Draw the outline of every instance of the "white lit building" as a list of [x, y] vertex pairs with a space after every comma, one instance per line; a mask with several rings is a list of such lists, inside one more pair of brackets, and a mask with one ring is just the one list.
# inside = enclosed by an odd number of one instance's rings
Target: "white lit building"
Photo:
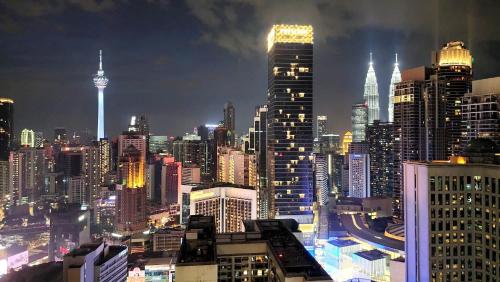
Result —
[[349, 156], [349, 197], [362, 198], [370, 197], [370, 158], [369, 154], [361, 154], [363, 153], [355, 154], [351, 153]]
[[251, 187], [238, 186], [218, 186], [207, 188], [198, 188], [192, 189], [190, 196], [190, 215], [197, 215], [214, 216], [218, 233], [231, 232], [238, 232], [243, 231], [243, 220], [257, 219], [257, 199], [256, 190]]

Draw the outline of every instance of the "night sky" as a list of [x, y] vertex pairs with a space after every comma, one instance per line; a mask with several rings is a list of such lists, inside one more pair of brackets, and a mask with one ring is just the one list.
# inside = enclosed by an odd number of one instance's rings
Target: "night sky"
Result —
[[91, 80], [98, 67], [98, 50], [103, 49], [105, 74], [111, 80], [105, 91], [106, 133], [111, 137], [125, 129], [132, 114], [147, 113], [154, 135], [181, 135], [199, 124], [215, 123], [222, 119], [223, 104], [229, 100], [235, 105], [237, 114], [236, 126], [239, 132], [247, 131], [256, 105], [265, 103], [267, 82], [266, 36], [272, 24], [283, 23], [312, 24], [315, 30], [314, 113], [329, 115], [329, 129], [337, 133], [350, 128], [350, 105], [362, 100], [364, 82], [368, 65], [369, 52], [373, 51], [381, 101], [381, 118], [386, 119], [389, 83], [394, 61], [394, 53], [398, 51], [401, 70], [430, 63], [430, 52], [449, 40], [463, 40], [474, 56], [474, 79], [500, 76], [500, 1], [400, 1], [308, 1], [238, 0], [228, 1], [194, 0], [136, 1], [114, 0], [53, 1], [0, 0], [0, 95], [15, 99], [15, 129], [30, 128], [52, 137], [54, 127], [63, 126], [70, 131], [88, 128], [94, 132], [97, 124], [97, 91]]

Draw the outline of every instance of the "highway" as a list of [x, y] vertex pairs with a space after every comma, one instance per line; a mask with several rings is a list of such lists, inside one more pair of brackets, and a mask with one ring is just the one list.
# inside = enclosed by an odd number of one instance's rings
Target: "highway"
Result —
[[371, 230], [365, 226], [361, 218], [362, 214], [340, 214], [341, 221], [346, 230], [353, 236], [368, 243], [371, 242], [385, 247], [391, 249], [404, 252], [405, 249], [404, 242], [390, 238], [381, 233], [376, 232]]

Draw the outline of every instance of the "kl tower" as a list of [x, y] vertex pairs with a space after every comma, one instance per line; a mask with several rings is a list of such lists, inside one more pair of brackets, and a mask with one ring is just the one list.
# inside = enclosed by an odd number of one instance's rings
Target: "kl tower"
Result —
[[104, 72], [102, 66], [102, 49], [99, 52], [99, 68], [98, 73], [94, 75], [93, 81], [95, 85], [98, 90], [98, 116], [97, 137], [97, 141], [105, 137], [104, 130], [104, 98], [103, 94], [109, 80], [105, 77]]

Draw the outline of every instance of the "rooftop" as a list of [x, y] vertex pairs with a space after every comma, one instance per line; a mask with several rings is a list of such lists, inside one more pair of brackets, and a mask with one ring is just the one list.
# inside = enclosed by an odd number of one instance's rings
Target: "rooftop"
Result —
[[337, 247], [346, 247], [360, 244], [356, 242], [351, 240], [344, 240], [334, 239], [329, 241], [328, 242], [328, 243]]
[[197, 264], [210, 264], [215, 263], [216, 254], [215, 247], [215, 225], [213, 216], [209, 216], [191, 215], [189, 218], [184, 239], [182, 243], [178, 260], [178, 264], [188, 264], [192, 263]]
[[376, 261], [374, 260], [384, 259], [389, 256], [389, 255], [380, 251], [376, 249], [373, 249], [373, 250], [357, 252], [353, 254], [356, 255], [370, 261]]
[[217, 182], [215, 183], [214, 183], [206, 185], [200, 185], [192, 188], [192, 191], [196, 191], [208, 189], [213, 188], [219, 188], [224, 187], [237, 188], [253, 190], [255, 190], [255, 188], [250, 186], [241, 185], [229, 183], [221, 182]]

